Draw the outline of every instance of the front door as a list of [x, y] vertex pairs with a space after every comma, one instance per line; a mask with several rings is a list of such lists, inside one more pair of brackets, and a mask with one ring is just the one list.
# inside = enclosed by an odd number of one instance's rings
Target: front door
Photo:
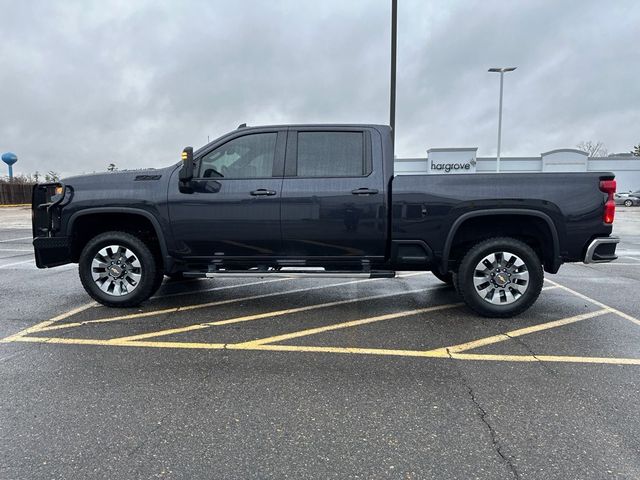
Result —
[[288, 138], [282, 204], [282, 225], [283, 247], [289, 256], [300, 257], [330, 257], [340, 261], [382, 260], [385, 255], [387, 232], [387, 204], [380, 141], [376, 130], [345, 127], [309, 127], [289, 130]]
[[170, 218], [178, 256], [183, 258], [198, 259], [231, 259], [241, 257], [268, 257], [276, 255], [281, 249], [280, 216], [280, 207], [282, 180], [282, 170], [286, 132], [274, 130], [258, 130], [260, 131], [240, 132], [224, 139], [209, 150], [198, 154], [196, 172], [193, 182], [193, 193], [182, 193], [178, 191], [177, 171], [172, 179], [168, 201]]

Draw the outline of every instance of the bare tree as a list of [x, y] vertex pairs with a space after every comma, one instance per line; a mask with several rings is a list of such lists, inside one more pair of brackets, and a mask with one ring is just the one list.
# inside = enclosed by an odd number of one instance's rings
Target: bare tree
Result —
[[45, 180], [48, 182], [54, 182], [59, 180], [60, 178], [59, 173], [54, 171], [50, 171], [45, 174]]
[[576, 145], [577, 148], [587, 153], [589, 157], [604, 157], [608, 155], [608, 151], [604, 143], [600, 141], [582, 141]]
[[0, 184], [5, 184], [9, 183], [18, 184], [31, 184], [35, 183], [32, 175], [16, 174], [11, 181], [8, 176], [4, 176], [0, 177]]

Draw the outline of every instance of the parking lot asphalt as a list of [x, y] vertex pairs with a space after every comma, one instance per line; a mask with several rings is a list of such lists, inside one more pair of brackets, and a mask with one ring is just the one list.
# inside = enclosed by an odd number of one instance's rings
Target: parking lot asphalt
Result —
[[34, 266], [27, 215], [0, 218], [0, 479], [136, 478], [360, 478], [561, 479], [640, 478], [640, 294], [640, 209], [618, 208], [616, 231], [621, 237], [618, 262], [601, 265], [565, 264], [558, 275], [549, 275], [539, 301], [526, 313], [514, 319], [482, 319], [461, 305], [456, 294], [428, 273], [401, 272], [397, 279], [225, 279], [166, 282], [155, 297], [137, 309], [111, 309], [95, 305], [83, 291], [74, 265], [39, 271]]

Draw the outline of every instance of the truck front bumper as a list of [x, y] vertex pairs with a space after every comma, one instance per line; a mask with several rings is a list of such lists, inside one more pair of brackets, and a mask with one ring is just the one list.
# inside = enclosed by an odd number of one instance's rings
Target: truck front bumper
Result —
[[[68, 236], [60, 235], [61, 215], [61, 208], [69, 202], [73, 194], [73, 189], [60, 182], [37, 184], [33, 187], [32, 200], [32, 217], [33, 243], [37, 268], [53, 267], [66, 264], [71, 262], [71, 240]], [[56, 189], [62, 188], [62, 194], [56, 194]]]
[[595, 238], [589, 245], [586, 252], [584, 260], [585, 264], [610, 262], [618, 258], [615, 253], [617, 245], [620, 241], [619, 237], [613, 236], [608, 237]]

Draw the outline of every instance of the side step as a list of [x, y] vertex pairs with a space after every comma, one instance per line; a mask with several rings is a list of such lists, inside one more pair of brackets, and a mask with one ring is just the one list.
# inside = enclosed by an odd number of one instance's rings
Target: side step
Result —
[[294, 269], [284, 268], [277, 270], [251, 269], [247, 270], [218, 270], [210, 272], [184, 272], [184, 277], [195, 278], [222, 278], [245, 277], [273, 277], [296, 278], [312, 277], [317, 278], [393, 278], [397, 275], [395, 271], [379, 270], [373, 270], [369, 272], [357, 271], [331, 271], [310, 267], [309, 269], [299, 268]]

